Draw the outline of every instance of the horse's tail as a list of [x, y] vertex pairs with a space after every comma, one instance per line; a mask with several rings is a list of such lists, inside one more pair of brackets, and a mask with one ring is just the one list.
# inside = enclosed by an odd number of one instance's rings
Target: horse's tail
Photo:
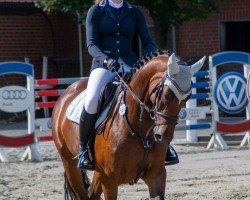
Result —
[[[65, 200], [77, 200], [77, 198], [76, 194], [70, 185], [67, 178], [66, 173], [64, 173], [65, 182], [64, 183], [65, 196]], [[86, 172], [87, 171], [82, 171], [82, 174], [83, 184], [86, 190], [87, 190], [91, 183]]]
[[64, 193], [65, 200], [77, 200], [76, 194], [70, 185], [67, 178], [66, 173], [64, 173], [65, 183], [64, 181], [64, 185], [65, 195]]
[[86, 190], [88, 189], [91, 184], [91, 182], [85, 170], [80, 172], [82, 172], [82, 177], [84, 186]]

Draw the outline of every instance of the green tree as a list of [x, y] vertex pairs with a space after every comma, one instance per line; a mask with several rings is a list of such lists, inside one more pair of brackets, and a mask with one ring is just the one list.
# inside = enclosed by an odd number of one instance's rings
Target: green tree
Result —
[[[186, 21], [196, 19], [205, 19], [211, 13], [215, 13], [219, 11], [218, 4], [227, 0], [178, 0], [180, 1], [174, 0], [129, 0], [130, 2], [140, 6], [144, 7], [149, 10], [151, 16], [154, 22], [154, 27], [156, 39], [156, 43], [159, 48], [166, 48], [167, 44], [167, 33], [169, 29], [173, 26], [177, 26]], [[78, 18], [79, 24], [84, 24], [86, 12], [89, 7], [93, 4], [94, 0], [37, 0], [36, 3], [37, 6], [49, 12], [54, 12], [58, 11], [75, 13]]]
[[[51, 13], [58, 12], [62, 12], [69, 13], [67, 12], [74, 13], [77, 15], [80, 14], [82, 18], [80, 19], [84, 19], [84, 17], [88, 9], [94, 2], [94, 0], [53, 0], [36, 0], [35, 3], [36, 6], [43, 9], [45, 11]], [[84, 25], [84, 21], [80, 20], [79, 22], [83, 23]]]

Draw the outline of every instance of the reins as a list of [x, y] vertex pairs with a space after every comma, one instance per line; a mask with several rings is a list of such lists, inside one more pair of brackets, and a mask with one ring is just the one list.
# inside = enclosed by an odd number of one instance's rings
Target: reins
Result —
[[[123, 117], [127, 128], [131, 135], [138, 138], [141, 142], [144, 149], [144, 151], [142, 163], [134, 180], [129, 184], [132, 185], [136, 183], [137, 183], [140, 178], [145, 172], [146, 164], [146, 160], [151, 149], [153, 145], [154, 140], [150, 140], [148, 139], [149, 135], [153, 132], [154, 127], [162, 125], [167, 125], [167, 123], [159, 124], [157, 122], [157, 117], [161, 117], [165, 119], [168, 123], [171, 123], [176, 125], [178, 120], [178, 116], [170, 116], [164, 113], [157, 111], [155, 107], [156, 103], [155, 101], [151, 109], [143, 101], [139, 99], [135, 93], [132, 90], [129, 85], [125, 82], [121, 76], [117, 73], [117, 76], [122, 85], [121, 84], [121, 89], [122, 93], [120, 105], [120, 106], [125, 110], [120, 113]], [[146, 110], [150, 117], [154, 122], [148, 130], [144, 137], [143, 137], [134, 131], [131, 126], [127, 118], [126, 113], [126, 100], [125, 102], [126, 91], [128, 91], [132, 96], [139, 104], [141, 110], [140, 114], [139, 121], [142, 122], [143, 110]], [[164, 80], [164, 76], [162, 79], [153, 90], [154, 91], [156, 92], [156, 100], [163, 90], [165, 78]]]

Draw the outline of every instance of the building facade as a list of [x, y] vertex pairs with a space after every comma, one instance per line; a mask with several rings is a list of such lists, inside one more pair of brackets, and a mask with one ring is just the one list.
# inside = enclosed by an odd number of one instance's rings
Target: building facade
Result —
[[227, 50], [242, 51], [250, 53], [250, 10], [250, 0], [228, 0], [227, 2], [219, 4], [220, 12], [216, 14], [212, 14], [205, 20], [195, 20], [183, 23], [180, 27], [177, 28], [176, 35], [176, 44], [178, 53], [181, 57], [185, 59], [189, 59], [196, 58], [203, 55], [211, 55], [218, 52]]
[[[79, 76], [78, 41], [77, 22], [75, 16], [68, 14], [58, 14], [48, 15], [41, 10], [34, 7], [33, 0], [0, 0], [0, 62], [11, 61], [23, 61], [24, 57], [28, 57], [31, 63], [35, 65], [36, 78], [41, 78], [42, 62], [43, 56], [49, 56], [49, 68], [48, 77], [54, 77]], [[250, 0], [229, 0], [219, 5], [220, 9], [220, 13], [212, 14], [205, 20], [196, 20], [185, 22], [180, 26], [176, 28], [174, 41], [168, 41], [171, 45], [167, 46], [175, 46], [177, 54], [181, 56], [183, 60], [195, 59], [204, 55], [209, 55], [226, 50], [236, 50], [250, 52]], [[91, 58], [87, 51], [85, 43], [85, 30], [83, 29], [84, 65], [84, 74], [88, 75], [91, 63]], [[0, 86], [8, 84], [13, 80], [8, 78], [0, 78]], [[153, 25], [152, 19], [150, 19], [148, 12], [145, 12], [148, 24]], [[150, 32], [154, 31], [151, 25]]]
[[[79, 66], [78, 57], [77, 23], [75, 17], [69, 14], [58, 14], [48, 15], [41, 10], [35, 7], [32, 0], [0, 0], [0, 62], [13, 61], [24, 61], [25, 57], [29, 58], [30, 62], [34, 65], [36, 78], [41, 78], [42, 74], [42, 66], [43, 56], [47, 56], [49, 58], [48, 77], [69, 76], [75, 76], [79, 75], [79, 67], [74, 66]], [[3, 85], [9, 84], [23, 78], [19, 76], [16, 76], [13, 81], [13, 76], [10, 77], [6, 76], [0, 78], [0, 86]]]

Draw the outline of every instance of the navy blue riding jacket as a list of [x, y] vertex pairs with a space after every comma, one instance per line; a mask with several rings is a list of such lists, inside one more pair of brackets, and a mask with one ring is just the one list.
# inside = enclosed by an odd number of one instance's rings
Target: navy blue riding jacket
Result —
[[87, 47], [89, 52], [93, 58], [91, 70], [98, 68], [103, 67], [103, 61], [108, 57], [117, 60], [121, 58], [127, 65], [132, 67], [134, 63], [138, 60], [135, 53], [132, 50], [132, 39], [135, 31], [138, 31], [144, 50], [145, 54], [152, 52], [154, 49], [154, 45], [150, 36], [146, 23], [145, 18], [139, 8], [125, 1], [122, 7], [118, 9], [110, 6], [107, 0], [103, 0], [97, 5], [93, 5], [89, 10], [87, 16], [86, 23], [86, 27]]

